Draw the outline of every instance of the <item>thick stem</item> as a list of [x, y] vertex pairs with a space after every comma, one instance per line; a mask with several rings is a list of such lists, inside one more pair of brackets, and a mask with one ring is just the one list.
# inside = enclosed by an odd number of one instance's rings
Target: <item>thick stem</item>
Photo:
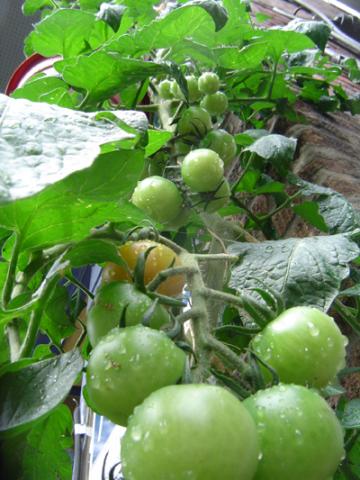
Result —
[[9, 264], [4, 286], [2, 293], [2, 303], [3, 307], [6, 307], [11, 298], [12, 291], [14, 286], [17, 265], [18, 259], [20, 253], [21, 247], [21, 238], [19, 234], [15, 233], [15, 240], [10, 261]]
[[223, 302], [234, 305], [240, 308], [243, 308], [244, 306], [243, 300], [239, 297], [236, 296], [228, 293], [208, 288], [205, 288], [202, 293], [204, 297], [209, 298], [211, 298], [218, 301]]
[[192, 269], [188, 267], [174, 267], [162, 271], [158, 273], [154, 279], [150, 282], [149, 282], [147, 286], [147, 290], [151, 291], [155, 291], [161, 284], [163, 281], [172, 276], [181, 275], [186, 275], [194, 273], [194, 269]]
[[212, 254], [194, 254], [195, 259], [200, 262], [201, 261], [216, 261], [223, 260], [235, 262], [239, 260], [239, 257], [234, 255], [225, 254], [219, 253], [214, 253]]
[[50, 295], [58, 281], [60, 277], [55, 276], [52, 280], [46, 287], [41, 297], [32, 312], [26, 334], [22, 344], [18, 355], [18, 359], [27, 357], [31, 355], [34, 348], [42, 317], [45, 308]]
[[13, 362], [17, 360], [18, 358], [20, 347], [20, 343], [19, 332], [17, 327], [15, 323], [15, 320], [7, 325], [5, 330], [8, 340], [9, 347], [10, 351], [10, 361]]
[[176, 244], [176, 243], [165, 237], [160, 235], [159, 238], [159, 242], [172, 249], [175, 253], [180, 254], [185, 252], [187, 251], [180, 246]]

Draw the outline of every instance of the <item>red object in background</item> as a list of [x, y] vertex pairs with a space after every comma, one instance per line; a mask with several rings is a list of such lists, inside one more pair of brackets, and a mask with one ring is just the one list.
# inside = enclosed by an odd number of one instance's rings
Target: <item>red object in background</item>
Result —
[[33, 54], [22, 62], [12, 75], [9, 81], [5, 90], [5, 94], [9, 95], [17, 88], [23, 86], [26, 81], [34, 75], [39, 73], [52, 74], [56, 72], [53, 68], [53, 63], [61, 57], [56, 57], [46, 58], [38, 54]]
[[[62, 58], [59, 56], [46, 58], [38, 54], [33, 54], [22, 62], [13, 73], [6, 87], [5, 92], [6, 95], [11, 95], [12, 92], [18, 88], [23, 86], [30, 78], [36, 74], [43, 73], [46, 75], [57, 75], [58, 73], [53, 67], [54, 62]], [[147, 92], [141, 103], [141, 104], [146, 105], [150, 104], [150, 98]], [[114, 95], [111, 99], [114, 104], [119, 106], [120, 100], [119, 95]], [[148, 113], [145, 114], [149, 117]]]

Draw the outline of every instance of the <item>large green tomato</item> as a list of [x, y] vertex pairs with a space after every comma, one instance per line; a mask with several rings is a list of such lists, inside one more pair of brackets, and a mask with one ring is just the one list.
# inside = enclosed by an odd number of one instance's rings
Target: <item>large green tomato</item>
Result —
[[187, 154], [184, 159], [181, 168], [181, 175], [186, 185], [194, 192], [203, 192], [214, 191], [219, 185], [223, 178], [224, 172], [224, 167], [223, 162], [217, 153], [209, 149], [196, 149]]
[[[91, 345], [95, 346], [103, 336], [105, 336], [110, 330], [119, 325], [124, 310], [126, 307], [125, 318], [126, 326], [133, 326], [142, 322], [145, 312], [151, 307], [153, 300], [145, 294], [140, 291], [132, 284], [126, 282], [116, 281], [101, 287], [96, 294], [94, 302], [87, 315], [87, 332]], [[162, 305], [157, 305], [153, 314], [150, 320], [150, 327], [157, 329], [171, 321], [167, 311]]]
[[244, 405], [249, 411], [256, 423], [260, 442], [260, 462], [254, 480], [330, 480], [344, 455], [343, 435], [342, 428], [335, 414], [323, 398], [315, 392], [302, 386], [290, 385], [282, 385], [259, 391], [244, 401]]
[[165, 223], [170, 222], [176, 218], [181, 213], [183, 200], [180, 191], [173, 182], [160, 176], [154, 176], [148, 177], [138, 183], [132, 195], [132, 203], [145, 212], [157, 222]]
[[217, 74], [213, 72], [205, 72], [199, 77], [198, 81], [198, 85], [199, 89], [202, 93], [207, 94], [207, 95], [216, 93], [219, 89], [220, 85], [220, 80]]
[[219, 91], [215, 93], [210, 95], [206, 95], [203, 99], [200, 104], [202, 108], [206, 109], [210, 115], [215, 116], [221, 115], [227, 110], [228, 106], [228, 101], [227, 97], [225, 93]]
[[159, 95], [162, 99], [167, 100], [173, 99], [173, 94], [171, 90], [172, 90], [173, 82], [169, 80], [165, 79], [166, 80], [163, 80], [158, 84], [157, 89]]
[[230, 134], [224, 130], [221, 129], [217, 130], [213, 130], [208, 133], [201, 143], [201, 147], [210, 149], [216, 152], [224, 162], [225, 167], [228, 166], [235, 157], [237, 152], [237, 146], [234, 137]]
[[179, 134], [185, 137], [203, 137], [207, 132], [211, 130], [212, 126], [211, 118], [208, 112], [204, 109], [196, 106], [192, 106], [185, 110], [180, 119], [178, 123], [177, 128]]
[[122, 425], [126, 425], [129, 416], [135, 407], [141, 403], [148, 395], [162, 387], [176, 383], [181, 377], [184, 371], [186, 355], [162, 332], [138, 325], [121, 329], [115, 328], [102, 338], [92, 351], [86, 371], [86, 399], [92, 409], [108, 418], [115, 423]]
[[304, 307], [295, 307], [287, 310], [274, 320], [260, 333], [253, 339], [252, 346], [256, 354], [276, 370], [282, 382], [293, 383], [321, 388], [333, 380], [336, 374], [345, 364], [345, 346], [348, 340], [341, 333], [333, 319], [318, 309], [302, 306]]
[[[187, 83], [188, 90], [188, 94], [189, 102], [193, 103], [197, 101], [201, 98], [201, 93], [198, 88], [198, 82], [197, 78], [193, 75], [186, 75], [185, 79]], [[180, 88], [179, 84], [175, 80], [172, 84], [171, 91], [174, 97], [181, 100], [185, 100], [185, 97]]]
[[257, 467], [259, 451], [255, 425], [251, 417], [238, 399], [222, 387], [198, 384], [165, 387], [149, 396], [135, 411], [129, 420], [127, 431], [122, 441], [121, 452], [123, 463], [123, 473], [127, 480], [252, 480]]

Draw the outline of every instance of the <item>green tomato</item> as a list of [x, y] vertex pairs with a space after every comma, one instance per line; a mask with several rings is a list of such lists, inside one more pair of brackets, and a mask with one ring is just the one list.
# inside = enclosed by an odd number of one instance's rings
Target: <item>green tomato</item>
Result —
[[[90, 342], [93, 347], [111, 330], [115, 327], [119, 325], [124, 309], [126, 308], [125, 317], [125, 322], [126, 326], [133, 326], [142, 322], [144, 315], [149, 309], [154, 301], [151, 298], [137, 289], [134, 285], [127, 282], [116, 281], [103, 286], [97, 291], [93, 304], [89, 310], [87, 316], [87, 332]], [[157, 305], [150, 320], [150, 327], [158, 329], [171, 321], [169, 314], [163, 306]]]
[[[198, 83], [197, 78], [193, 75], [184, 76], [187, 83], [188, 91], [188, 98], [190, 103], [193, 103], [197, 101], [201, 98], [201, 93], [198, 88]], [[176, 81], [172, 82], [171, 91], [174, 98], [181, 100], [185, 100], [185, 96], [181, 90], [179, 85]]]
[[319, 388], [323, 387], [333, 380], [338, 371], [345, 365], [345, 347], [348, 340], [341, 333], [333, 319], [318, 309], [302, 306], [289, 309], [284, 312], [277, 318], [267, 325], [265, 329], [255, 337], [252, 343], [253, 349], [258, 356], [276, 370], [282, 382], [311, 386]]
[[200, 91], [201, 92], [207, 95], [213, 94], [217, 92], [219, 90], [220, 86], [220, 82], [219, 78], [217, 74], [212, 72], [205, 72], [199, 77], [198, 82], [198, 87]]
[[332, 477], [344, 455], [343, 435], [342, 428], [335, 414], [323, 398], [313, 391], [302, 386], [290, 385], [280, 385], [265, 390], [261, 390], [244, 401], [244, 405], [255, 420], [260, 441], [260, 461], [254, 480], [327, 480]]
[[187, 154], [182, 162], [181, 171], [182, 177], [186, 185], [194, 192], [207, 192], [216, 190], [223, 178], [224, 172], [223, 162], [217, 153], [209, 149], [196, 149]]
[[225, 167], [229, 165], [235, 157], [237, 152], [237, 146], [234, 137], [230, 134], [224, 130], [220, 129], [210, 131], [202, 141], [200, 146], [204, 148], [208, 148], [216, 152], [224, 162]]
[[183, 201], [181, 193], [175, 184], [171, 181], [165, 178], [156, 175], [144, 179], [137, 184], [132, 196], [132, 202], [156, 221], [158, 222], [165, 223], [172, 221], [178, 216], [181, 211]]
[[228, 181], [224, 178], [219, 188], [214, 192], [200, 194], [193, 199], [193, 204], [195, 205], [199, 204], [207, 213], [213, 213], [226, 206], [230, 199], [231, 191]]
[[201, 98], [201, 93], [198, 87], [198, 82], [197, 78], [193, 75], [187, 75], [189, 76], [185, 76], [186, 82], [187, 80], [187, 84], [189, 95], [189, 103], [193, 103], [197, 101]]
[[139, 325], [122, 329], [114, 328], [96, 345], [91, 354], [86, 373], [86, 399], [92, 409], [108, 418], [115, 423], [122, 425], [126, 425], [129, 416], [137, 405], [143, 402], [148, 395], [162, 387], [176, 383], [182, 376], [185, 366], [186, 355], [162, 332]]
[[224, 93], [219, 91], [213, 94], [207, 95], [203, 98], [200, 104], [202, 108], [206, 109], [210, 115], [215, 116], [221, 115], [227, 110], [228, 106], [228, 101], [227, 97]]
[[252, 480], [257, 467], [259, 451], [255, 426], [250, 416], [239, 400], [228, 391], [221, 387], [202, 384], [167, 386], [150, 395], [135, 411], [128, 423], [128, 428], [122, 441], [121, 448], [124, 475], [127, 480]]
[[173, 97], [172, 89], [173, 83], [172, 81], [166, 79], [161, 81], [157, 87], [157, 90], [160, 97], [165, 100], [171, 100]]
[[211, 118], [208, 112], [204, 109], [196, 106], [192, 106], [185, 110], [180, 119], [177, 125], [177, 129], [179, 134], [184, 136], [197, 137], [203, 137], [212, 127]]

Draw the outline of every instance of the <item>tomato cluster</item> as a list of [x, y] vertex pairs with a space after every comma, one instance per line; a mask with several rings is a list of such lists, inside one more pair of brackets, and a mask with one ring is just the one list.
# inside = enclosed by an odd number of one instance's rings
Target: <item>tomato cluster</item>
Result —
[[[197, 366], [209, 352], [209, 344], [200, 336], [205, 351], [197, 359], [196, 342], [194, 358], [188, 357], [164, 332], [170, 332], [178, 320], [169, 308], [154, 302], [154, 295], [146, 289], [160, 272], [181, 266], [178, 256], [166, 246], [149, 240], [123, 243], [119, 248], [120, 263], [106, 263], [102, 278], [102, 286], [96, 295], [88, 316], [88, 334], [93, 349], [87, 369], [86, 397], [90, 406], [116, 423], [128, 426], [121, 447], [123, 470], [126, 480], [289, 480], [331, 480], [344, 454], [343, 431], [335, 414], [323, 398], [320, 390], [332, 383], [345, 363], [346, 340], [332, 318], [317, 309], [303, 306], [289, 309], [270, 322], [246, 344], [245, 361], [249, 370], [243, 371], [242, 401], [223, 386], [199, 383], [186, 384]], [[231, 197], [231, 187], [225, 175], [238, 152], [236, 141], [230, 133], [218, 127], [228, 108], [228, 100], [216, 72], [204, 72], [198, 78], [193, 74], [185, 75], [186, 88], [170, 77], [154, 83], [162, 105], [174, 114], [172, 125], [174, 136], [164, 149], [151, 156], [143, 179], [136, 185], [131, 202], [169, 230], [176, 229], [188, 221], [189, 211], [213, 213], [227, 205]], [[180, 296], [186, 279], [177, 270], [176, 275], [164, 279], [156, 289], [158, 299]], [[216, 372], [211, 376], [212, 361], [230, 376], [221, 354], [208, 358], [207, 372], [200, 379], [210, 378], [215, 383]], [[188, 340], [180, 327], [180, 341]]]
[[[171, 228], [176, 228], [187, 222], [189, 207], [193, 207], [196, 212], [204, 211], [212, 213], [225, 206], [229, 201], [231, 194], [230, 186], [224, 176], [224, 169], [229, 166], [236, 156], [237, 148], [234, 137], [226, 131], [213, 125], [213, 121], [225, 114], [228, 108], [227, 94], [219, 90], [221, 81], [215, 72], [204, 72], [198, 78], [193, 74], [184, 76], [187, 88], [187, 98], [177, 81], [170, 79], [163, 79], [157, 85], [157, 93], [162, 101], [182, 102], [184, 107], [176, 120], [175, 137], [170, 152], [157, 153], [149, 159], [148, 176], [139, 182], [132, 195], [132, 202], [154, 220]], [[173, 172], [176, 167], [180, 168], [181, 176], [177, 177]]]

